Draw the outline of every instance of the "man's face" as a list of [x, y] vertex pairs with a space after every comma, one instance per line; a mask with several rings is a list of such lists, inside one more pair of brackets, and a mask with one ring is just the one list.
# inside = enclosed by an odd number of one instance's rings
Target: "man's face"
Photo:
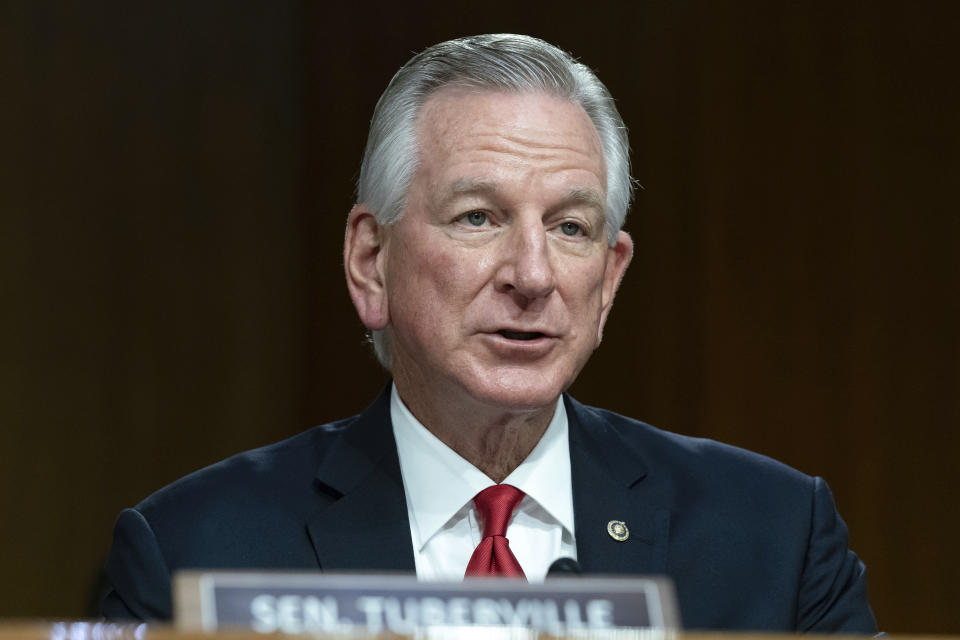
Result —
[[550, 96], [446, 89], [428, 99], [418, 119], [419, 164], [409, 191], [405, 211], [399, 223], [382, 229], [383, 248], [378, 259], [391, 333], [394, 378], [402, 396], [427, 391], [435, 402], [477, 404], [509, 410], [531, 410], [549, 406], [570, 385], [600, 341], [602, 327], [616, 287], [628, 263], [632, 246], [623, 232], [616, 247], [609, 247], [605, 222], [605, 168], [599, 136], [580, 106]]

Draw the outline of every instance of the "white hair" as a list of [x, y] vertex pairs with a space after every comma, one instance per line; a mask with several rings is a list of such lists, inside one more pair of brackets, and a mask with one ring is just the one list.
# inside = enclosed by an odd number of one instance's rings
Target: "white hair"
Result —
[[[442, 88], [462, 88], [547, 94], [579, 104], [592, 121], [601, 141], [606, 168], [606, 189], [605, 218], [608, 241], [612, 247], [624, 222], [633, 192], [633, 181], [630, 175], [629, 145], [626, 128], [609, 92], [591, 70], [557, 47], [534, 37], [510, 34], [489, 34], [456, 39], [437, 44], [416, 55], [396, 73], [375, 106], [358, 183], [358, 201], [369, 207], [380, 225], [389, 225], [398, 221], [403, 213], [409, 188], [418, 164], [418, 148], [415, 129], [420, 110], [430, 95]], [[378, 360], [389, 370], [391, 357], [388, 331], [370, 332]]]

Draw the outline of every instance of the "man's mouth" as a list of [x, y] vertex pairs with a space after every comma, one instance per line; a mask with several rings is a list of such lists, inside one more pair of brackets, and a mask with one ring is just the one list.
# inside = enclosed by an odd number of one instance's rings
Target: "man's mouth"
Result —
[[545, 334], [541, 332], [530, 332], [506, 330], [499, 330], [497, 333], [508, 339], [525, 341], [534, 340], [545, 336]]

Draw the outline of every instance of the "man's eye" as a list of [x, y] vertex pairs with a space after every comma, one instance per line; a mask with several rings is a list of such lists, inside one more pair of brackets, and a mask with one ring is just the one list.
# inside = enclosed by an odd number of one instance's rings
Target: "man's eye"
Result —
[[565, 222], [560, 225], [560, 228], [563, 234], [569, 236], [574, 236], [580, 234], [581, 228], [579, 224], [572, 222]]
[[475, 210], [468, 212], [465, 216], [466, 221], [473, 226], [482, 226], [487, 220], [487, 214], [482, 211]]

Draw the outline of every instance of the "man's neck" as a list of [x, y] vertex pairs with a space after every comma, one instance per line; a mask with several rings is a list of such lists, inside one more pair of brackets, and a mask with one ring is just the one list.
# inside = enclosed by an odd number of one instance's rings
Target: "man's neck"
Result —
[[495, 482], [500, 483], [529, 455], [546, 430], [556, 410], [556, 402], [542, 408], [512, 411], [486, 405], [474, 400], [439, 401], [436, 394], [414, 392], [415, 386], [408, 387], [395, 381], [400, 397], [413, 416], [441, 441]]

